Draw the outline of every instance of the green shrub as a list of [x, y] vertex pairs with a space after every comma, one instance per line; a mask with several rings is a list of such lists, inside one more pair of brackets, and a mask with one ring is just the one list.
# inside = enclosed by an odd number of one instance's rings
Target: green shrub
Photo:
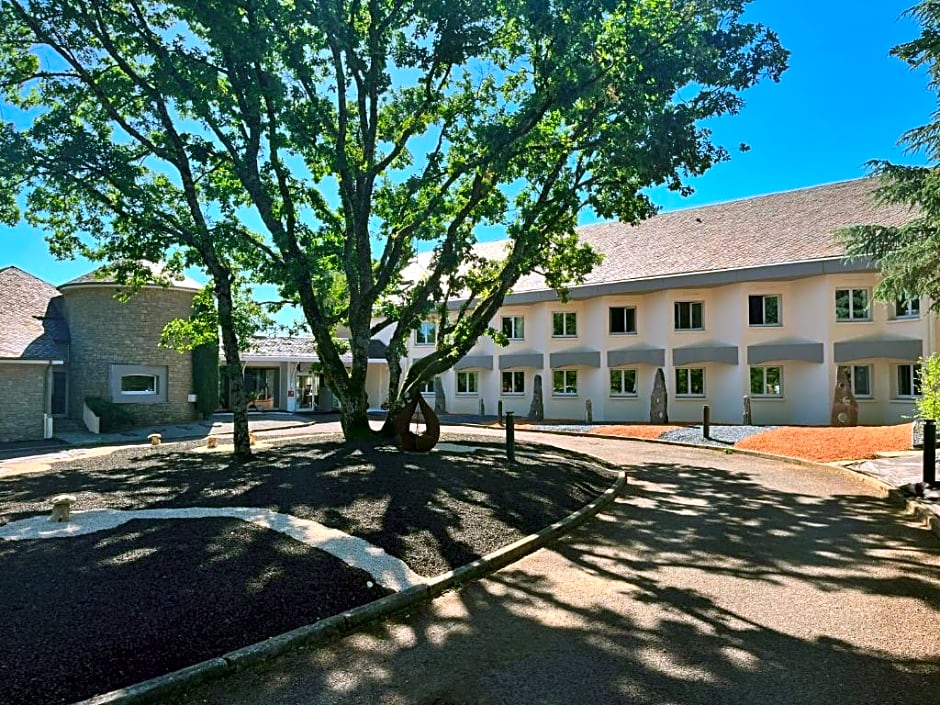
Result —
[[934, 354], [927, 358], [920, 358], [919, 362], [920, 368], [920, 382], [921, 396], [916, 400], [917, 418], [940, 420], [940, 355]]
[[85, 403], [94, 414], [99, 417], [100, 425], [100, 431], [104, 433], [118, 431], [131, 427], [135, 422], [133, 415], [124, 407], [98, 397], [86, 397]]

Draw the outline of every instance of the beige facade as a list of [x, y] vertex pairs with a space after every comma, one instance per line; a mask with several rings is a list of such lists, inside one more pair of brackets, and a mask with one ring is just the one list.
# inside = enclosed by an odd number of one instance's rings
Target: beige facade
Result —
[[26, 438], [44, 438], [44, 412], [47, 407], [45, 396], [48, 391], [48, 383], [51, 364], [43, 362], [31, 363], [16, 362], [7, 364], [0, 364], [0, 443], [20, 440]]
[[[748, 279], [748, 272], [741, 269], [735, 283], [716, 286], [694, 286], [696, 276], [689, 276], [690, 287], [579, 298], [576, 290], [571, 302], [550, 301], [505, 305], [491, 325], [502, 330], [504, 317], [523, 321], [524, 337], [501, 347], [486, 336], [464, 358], [470, 366], [460, 365], [442, 376], [449, 413], [478, 414], [481, 400], [487, 413], [494, 414], [498, 404], [522, 417], [528, 414], [536, 374], [541, 375], [546, 419], [586, 419], [586, 402], [591, 401], [594, 422], [648, 422], [654, 376], [659, 366], [665, 371], [670, 422], [699, 422], [706, 404], [715, 423], [742, 423], [744, 395], [750, 396], [754, 424], [829, 424], [838, 365], [852, 367], [862, 424], [902, 423], [914, 413], [913, 389], [903, 385], [921, 355], [927, 356], [937, 349], [936, 316], [926, 313], [928, 301], [918, 301], [919, 312], [898, 317], [895, 306], [870, 301], [878, 277], [873, 271], [837, 273], [789, 279]], [[837, 292], [844, 303], [847, 291], [869, 300], [866, 312], [851, 312], [852, 320], [838, 320], [836, 307]], [[771, 323], [752, 324], [750, 314], [751, 297], [773, 298]], [[611, 310], [633, 309], [635, 332], [611, 332]], [[701, 325], [676, 328], [677, 303], [684, 314], [690, 306], [700, 307]], [[574, 314], [574, 333], [553, 329], [554, 314]], [[504, 391], [505, 374], [523, 374], [523, 392]], [[412, 340], [408, 352], [409, 364], [430, 349]], [[553, 390], [553, 375], [561, 371], [566, 388]], [[704, 390], [689, 384], [691, 375], [704, 378]]]

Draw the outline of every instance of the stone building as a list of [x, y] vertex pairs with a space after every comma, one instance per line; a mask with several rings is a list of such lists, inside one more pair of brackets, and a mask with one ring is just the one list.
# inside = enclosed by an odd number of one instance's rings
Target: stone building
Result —
[[166, 323], [175, 318], [189, 318], [193, 298], [200, 285], [188, 279], [168, 286], [145, 286], [125, 303], [116, 298], [118, 284], [91, 273], [56, 287], [13, 266], [0, 271], [0, 442], [52, 437], [57, 419], [84, 420], [87, 397], [98, 397], [124, 407], [139, 424], [189, 422], [198, 415], [191, 400], [192, 370], [191, 355], [159, 347], [160, 335]]

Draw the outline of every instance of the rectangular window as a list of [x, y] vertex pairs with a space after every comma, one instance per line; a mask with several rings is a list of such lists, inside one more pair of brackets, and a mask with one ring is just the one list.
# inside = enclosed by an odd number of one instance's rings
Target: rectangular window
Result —
[[524, 317], [520, 316], [504, 316], [502, 319], [502, 332], [509, 340], [524, 340]]
[[436, 342], [436, 324], [431, 321], [422, 321], [415, 333], [415, 345], [434, 345]]
[[552, 314], [553, 320], [553, 337], [577, 337], [577, 316], [575, 312], [555, 312]]
[[703, 302], [674, 302], [674, 324], [675, 330], [703, 330]]
[[419, 392], [423, 395], [435, 395], [435, 380], [433, 379], [423, 380], [423, 381], [419, 383]]
[[564, 396], [572, 396], [577, 395], [578, 391], [577, 386], [577, 370], [555, 370], [552, 377], [553, 381], [553, 395]]
[[897, 366], [897, 398], [912, 398], [921, 395], [920, 366], [907, 364]]
[[705, 392], [704, 382], [705, 376], [705, 370], [702, 368], [676, 368], [676, 395], [690, 397], [690, 396], [705, 397]]
[[904, 299], [897, 299], [895, 303], [895, 318], [918, 318], [920, 315], [920, 298], [906, 298]]
[[524, 371], [504, 371], [502, 374], [502, 394], [510, 395], [517, 394], [524, 394], [525, 390], [524, 379]]
[[457, 372], [457, 394], [467, 394], [474, 395], [478, 393], [478, 372]]
[[120, 378], [120, 388], [121, 394], [132, 395], [154, 395], [159, 394], [159, 377], [155, 375], [134, 374], [130, 375], [125, 375]]
[[837, 289], [835, 294], [836, 321], [859, 321], [870, 320], [870, 291], [866, 289]]
[[636, 325], [636, 307], [609, 307], [609, 332], [612, 334], [634, 334], [637, 332]]
[[636, 369], [610, 369], [610, 396], [637, 396], [637, 373]]
[[782, 368], [778, 366], [765, 367], [763, 366], [754, 366], [750, 368], [750, 392], [753, 397], [782, 397]]
[[872, 377], [870, 365], [854, 365], [850, 366], [840, 366], [840, 370], [845, 370], [848, 376], [852, 392], [855, 397], [872, 397]]
[[749, 319], [749, 325], [754, 326], [773, 326], [780, 325], [781, 320], [780, 315], [780, 297], [777, 295], [751, 295], [748, 297]]

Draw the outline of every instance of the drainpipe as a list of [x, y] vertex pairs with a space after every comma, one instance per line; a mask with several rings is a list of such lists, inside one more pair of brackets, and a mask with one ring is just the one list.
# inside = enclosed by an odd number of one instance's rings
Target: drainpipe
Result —
[[51, 409], [51, 399], [52, 387], [51, 382], [53, 363], [49, 359], [44, 376], [44, 392], [43, 397], [44, 401], [43, 408], [43, 438], [47, 440], [53, 438], [53, 421]]

